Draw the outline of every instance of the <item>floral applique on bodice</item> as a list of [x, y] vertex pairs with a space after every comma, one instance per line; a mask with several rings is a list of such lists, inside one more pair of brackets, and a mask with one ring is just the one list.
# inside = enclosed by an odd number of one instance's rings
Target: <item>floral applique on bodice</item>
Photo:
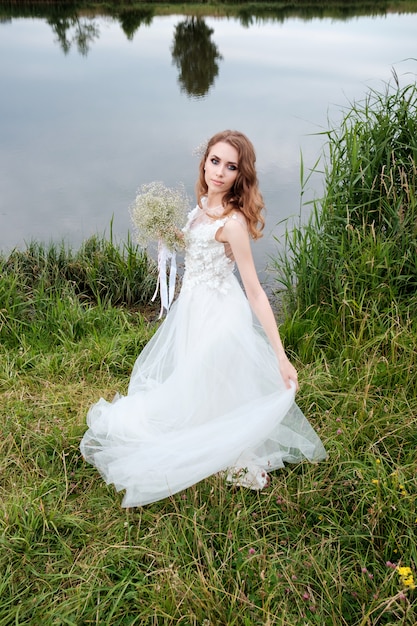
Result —
[[226, 255], [224, 244], [215, 239], [216, 231], [223, 226], [227, 220], [235, 218], [233, 215], [217, 219], [211, 219], [203, 215], [200, 208], [196, 207], [189, 214], [187, 223], [184, 229], [184, 236], [186, 245], [185, 262], [185, 271], [182, 285], [182, 289], [191, 289], [198, 285], [203, 284], [210, 289], [216, 290], [222, 293], [227, 293], [233, 280], [233, 274], [235, 267], [235, 262]]

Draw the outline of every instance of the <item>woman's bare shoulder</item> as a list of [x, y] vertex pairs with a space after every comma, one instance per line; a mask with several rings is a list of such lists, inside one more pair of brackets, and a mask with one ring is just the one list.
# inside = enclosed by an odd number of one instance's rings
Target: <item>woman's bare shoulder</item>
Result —
[[227, 216], [227, 220], [225, 225], [230, 225], [233, 229], [233, 224], [239, 224], [244, 227], [245, 231], [248, 231], [248, 223], [246, 218], [242, 212], [238, 210], [234, 210]]

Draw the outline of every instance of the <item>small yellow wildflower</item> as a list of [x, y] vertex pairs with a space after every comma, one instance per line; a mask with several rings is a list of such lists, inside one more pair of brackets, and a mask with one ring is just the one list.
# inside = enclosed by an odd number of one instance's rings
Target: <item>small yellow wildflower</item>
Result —
[[376, 464], [380, 465], [379, 464], [381, 463], [380, 459], [376, 459]]
[[379, 480], [377, 479], [373, 479], [372, 482], [372, 484], [379, 485]]
[[409, 589], [414, 589], [416, 588], [412, 571], [410, 567], [402, 566], [398, 566], [397, 571], [400, 577], [400, 581], [403, 586]]

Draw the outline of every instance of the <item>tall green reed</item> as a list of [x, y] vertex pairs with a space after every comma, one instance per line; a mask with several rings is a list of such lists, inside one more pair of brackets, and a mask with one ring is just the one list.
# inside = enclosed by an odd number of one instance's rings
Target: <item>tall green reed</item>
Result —
[[[382, 94], [372, 89], [363, 102], [355, 103], [346, 112], [339, 126], [324, 133], [327, 139], [327, 155], [324, 159], [325, 195], [312, 203], [312, 211], [307, 225], [295, 228], [287, 233], [285, 251], [275, 263], [287, 292], [286, 303], [293, 320], [288, 329], [290, 340], [299, 345], [299, 338], [309, 334], [315, 349], [333, 349], [337, 355], [341, 345], [357, 344], [387, 333], [387, 323], [413, 325], [414, 316], [409, 313], [416, 306], [417, 276], [417, 87], [414, 83], [401, 88], [395, 73], [394, 81], [386, 85]], [[385, 349], [388, 355], [390, 349], [390, 337], [386, 336]]]
[[[156, 283], [156, 265], [144, 251], [129, 240], [119, 245], [110, 240], [94, 236], [86, 241], [78, 251], [74, 252], [63, 244], [44, 244], [32, 242], [23, 250], [14, 250], [6, 257], [0, 257], [0, 337], [5, 346], [24, 345], [26, 338], [30, 338], [30, 343], [52, 340], [76, 340], [94, 331], [101, 331], [104, 318], [93, 311], [95, 307], [105, 310], [118, 305], [133, 309], [143, 308], [150, 302]], [[108, 315], [117, 315], [115, 310]]]

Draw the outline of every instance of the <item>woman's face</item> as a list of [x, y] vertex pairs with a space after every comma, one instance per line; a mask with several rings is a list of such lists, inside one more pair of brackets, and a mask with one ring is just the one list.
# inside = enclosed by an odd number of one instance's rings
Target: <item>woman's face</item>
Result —
[[218, 142], [211, 147], [205, 163], [205, 179], [208, 189], [208, 194], [218, 194], [222, 196], [231, 189], [236, 179], [238, 172], [238, 151], [232, 146], [225, 142]]

